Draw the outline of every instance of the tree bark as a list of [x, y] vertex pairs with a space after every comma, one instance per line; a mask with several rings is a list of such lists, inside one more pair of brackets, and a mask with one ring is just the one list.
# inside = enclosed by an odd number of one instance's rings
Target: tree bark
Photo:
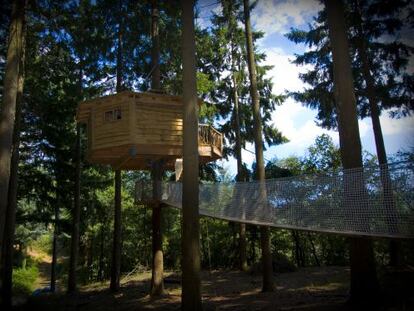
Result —
[[88, 280], [92, 280], [93, 279], [93, 275], [91, 273], [91, 267], [94, 259], [93, 248], [93, 242], [94, 240], [92, 235], [87, 241], [85, 258], [85, 262], [87, 270], [87, 278]]
[[[380, 111], [377, 98], [375, 94], [375, 82], [371, 72], [372, 65], [368, 56], [367, 43], [366, 41], [359, 1], [355, 0], [355, 12], [357, 21], [358, 39], [357, 43], [359, 55], [362, 67], [362, 72], [366, 85], [366, 89], [370, 110], [373, 130], [378, 160], [380, 166], [381, 180], [383, 188], [383, 203], [387, 213], [389, 213], [389, 218], [395, 218], [396, 208], [391, 185], [391, 179], [389, 175], [387, 156], [383, 136], [380, 120]], [[396, 240], [391, 240], [389, 245], [390, 257], [390, 266], [397, 266], [401, 264], [401, 243]], [[392, 232], [399, 231], [395, 224], [389, 223], [389, 228]]]
[[[260, 192], [263, 208], [267, 209], [267, 197], [265, 183], [265, 173], [263, 151], [262, 126], [259, 97], [257, 86], [257, 81], [256, 66], [254, 54], [252, 35], [250, 20], [249, 1], [247, 0], [243, 0], [246, 43], [247, 57], [250, 82], [250, 93], [252, 101], [254, 128], [254, 132], [255, 150], [257, 170], [257, 176], [260, 183]], [[262, 226], [261, 231], [262, 260], [263, 266], [263, 292], [270, 292], [274, 291], [273, 274], [270, 237], [269, 228]]]
[[59, 192], [60, 192], [59, 182], [57, 182], [56, 195], [56, 201], [54, 211], [54, 230], [53, 234], [52, 251], [51, 273], [50, 284], [50, 290], [53, 294], [56, 290], [56, 281], [57, 275], [56, 277], [57, 259], [57, 243], [59, 232], [59, 209], [61, 201]]
[[[333, 59], [334, 81], [334, 92], [338, 115], [338, 124], [342, 164], [345, 169], [358, 168], [362, 167], [361, 143], [359, 133], [357, 114], [351, 65], [349, 53], [349, 49], [344, 16], [344, 8], [341, 0], [325, 0], [325, 4], [327, 11], [327, 18]], [[350, 238], [350, 247], [351, 281], [350, 299], [354, 302], [371, 301], [377, 297], [378, 288], [372, 243], [371, 238]], [[362, 183], [359, 187], [363, 187]]]
[[308, 238], [311, 245], [312, 251], [313, 256], [315, 261], [315, 264], [319, 267], [321, 266], [320, 263], [319, 259], [317, 255], [316, 250], [311, 234], [308, 231]]
[[159, 61], [160, 53], [159, 30], [159, 19], [158, 0], [151, 0], [151, 4], [152, 8], [151, 11], [152, 15], [151, 32], [152, 48], [151, 53], [152, 63], [151, 61], [152, 71], [152, 75], [151, 88], [154, 90], [161, 90], [160, 76], [160, 72]]
[[248, 271], [247, 256], [247, 250], [246, 231], [246, 224], [240, 222], [239, 227], [239, 249], [240, 255], [240, 270], [246, 272]]
[[[105, 251], [104, 253], [105, 247], [105, 232], [103, 224], [100, 229], [100, 246], [99, 261], [97, 279], [99, 281], [103, 281], [105, 273], [104, 272], [104, 261]], [[92, 245], [91, 248], [92, 249], [93, 249]]]
[[[235, 64], [234, 45], [232, 42], [232, 70], [233, 92], [234, 111], [235, 127], [235, 146], [236, 152], [237, 170], [237, 174], [236, 179], [238, 182], [245, 181], [242, 158], [241, 146], [240, 119], [239, 106], [238, 85], [235, 73], [236, 69]], [[248, 271], [247, 256], [246, 228], [246, 224], [240, 222], [239, 227], [239, 265], [240, 270], [245, 272]], [[244, 203], [241, 207], [243, 210], [243, 218], [244, 216]]]
[[183, 70], [183, 101], [184, 107], [183, 130], [183, 185], [182, 208], [183, 219], [182, 232], [182, 298], [181, 302], [182, 310], [202, 310], [201, 296], [200, 267], [200, 235], [199, 212], [199, 192], [198, 175], [199, 171], [198, 140], [198, 108], [197, 97], [195, 36], [194, 23], [194, 0], [181, 0], [182, 14], [182, 48]]
[[257, 231], [257, 226], [251, 226], [251, 233], [250, 244], [251, 252], [252, 262], [255, 262], [256, 260], [256, 249]]
[[119, 0], [118, 4], [119, 4], [118, 18], [119, 24], [118, 26], [117, 43], [116, 66], [116, 92], [118, 93], [124, 90], [123, 82], [124, 84], [123, 77], [123, 69], [124, 71], [123, 64], [123, 23], [122, 0]]
[[292, 230], [291, 233], [294, 240], [295, 246], [295, 252], [296, 262], [298, 267], [303, 267], [303, 262], [301, 254], [301, 249], [300, 242], [298, 234], [295, 230]]
[[110, 289], [115, 292], [119, 290], [120, 286], [120, 274], [121, 252], [121, 232], [122, 228], [121, 219], [121, 179], [122, 179], [120, 170], [115, 170], [115, 197], [114, 220], [113, 248], [112, 255], [111, 274]]
[[[122, 225], [121, 220], [122, 204], [121, 199], [122, 175], [121, 170], [117, 169], [115, 172], [115, 186], [114, 219], [114, 225], [113, 244], [111, 268], [111, 272], [110, 289], [114, 292], [118, 291], [120, 287], [120, 277], [121, 255], [121, 237]], [[118, 93], [123, 90], [123, 31], [122, 5], [122, 1], [120, 0], [119, 3], [119, 20], [118, 39], [116, 73], [116, 92]]]
[[[75, 160], [75, 169], [74, 192], [74, 204], [72, 214], [72, 224], [71, 247], [69, 268], [68, 277], [68, 293], [76, 292], [77, 288], [77, 267], [79, 255], [79, 242], [80, 210], [80, 197], [81, 165], [81, 126], [78, 122], [76, 130]], [[79, 98], [82, 99], [83, 89], [82, 78], [83, 80], [83, 73], [82, 64], [81, 62], [79, 72]]]
[[2, 278], [3, 282], [2, 291], [2, 303], [6, 309], [11, 307], [12, 299], [12, 281], [13, 261], [14, 249], [13, 249], [15, 230], [15, 224], [17, 205], [18, 175], [19, 153], [22, 105], [25, 71], [25, 44], [26, 34], [25, 25], [24, 23], [23, 28], [21, 57], [19, 66], [18, 89], [16, 100], [16, 111], [14, 128], [10, 176], [8, 198], [4, 239], [2, 264], [4, 269]]
[[[14, 0], [12, 6], [11, 24], [9, 30], [9, 39], [7, 53], [7, 57], [4, 76], [4, 85], [0, 118], [0, 258], [2, 258], [3, 246], [8, 200], [10, 178], [11, 160], [14, 128], [15, 124], [16, 102], [18, 92], [19, 72], [20, 61], [22, 57], [23, 39], [23, 29], [25, 14], [25, 0]], [[0, 276], [3, 277], [3, 267], [0, 267]]]
[[[152, 256], [153, 254], [152, 267], [151, 294], [153, 296], [159, 296], [164, 294], [163, 271], [162, 233], [161, 228], [162, 211], [160, 203], [160, 185], [162, 177], [162, 163], [159, 161], [153, 163], [152, 171], [153, 191], [152, 221]], [[151, 0], [152, 22], [151, 31], [152, 49], [151, 53], [152, 73], [152, 77], [151, 86], [152, 90], [161, 90], [160, 79], [159, 56], [160, 58], [159, 30], [158, 32], [159, 25], [158, 18], [159, 20], [158, 4], [157, 0]]]
[[72, 215], [72, 226], [71, 247], [70, 260], [68, 278], [68, 292], [71, 293], [77, 291], [77, 268], [79, 253], [79, 237], [80, 215], [80, 192], [81, 158], [81, 128], [80, 124], [77, 124], [76, 143], [75, 154], [76, 152], [75, 169], [74, 198], [74, 205]]
[[162, 175], [162, 163], [158, 161], [153, 164], [152, 172], [153, 186], [153, 195], [152, 218], [152, 253], [153, 257], [152, 268], [151, 293], [152, 296], [159, 296], [164, 294], [163, 269], [163, 258], [162, 243], [161, 220], [161, 203], [160, 205], [161, 188], [160, 190]]

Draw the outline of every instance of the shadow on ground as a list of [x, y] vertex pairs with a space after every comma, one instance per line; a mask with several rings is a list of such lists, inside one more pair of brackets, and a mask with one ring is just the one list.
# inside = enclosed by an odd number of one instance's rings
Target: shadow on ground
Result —
[[[325, 267], [321, 268], [305, 268], [295, 272], [275, 275], [276, 292], [272, 293], [261, 293], [261, 276], [235, 271], [215, 271], [202, 273], [202, 283], [203, 305], [205, 310], [272, 310], [331, 311], [335, 310], [344, 311], [357, 310], [359, 309], [347, 304], [349, 277], [349, 269], [342, 267]], [[179, 274], [169, 274], [165, 281], [166, 295], [159, 298], [152, 298], [148, 296], [150, 277], [148, 273], [122, 284], [121, 290], [115, 294], [109, 291], [106, 284], [97, 284], [83, 288], [78, 294], [69, 296], [64, 294], [46, 295], [30, 298], [27, 304], [16, 309], [21, 311], [32, 310], [80, 310], [84, 311], [101, 310], [120, 310], [124, 311], [143, 310], [180, 310], [181, 288], [179, 282], [180, 278]], [[377, 307], [369, 308], [371, 310], [412, 310], [405, 302], [392, 308], [381, 302]], [[366, 306], [360, 310], [368, 310]]]

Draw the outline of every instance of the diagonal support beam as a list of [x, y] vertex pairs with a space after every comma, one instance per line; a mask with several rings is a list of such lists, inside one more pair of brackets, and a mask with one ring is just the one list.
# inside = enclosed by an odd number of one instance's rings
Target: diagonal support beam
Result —
[[121, 170], [123, 165], [124, 165], [132, 158], [130, 154], [127, 154], [123, 156], [118, 160], [116, 161], [115, 162], [112, 166], [114, 170]]

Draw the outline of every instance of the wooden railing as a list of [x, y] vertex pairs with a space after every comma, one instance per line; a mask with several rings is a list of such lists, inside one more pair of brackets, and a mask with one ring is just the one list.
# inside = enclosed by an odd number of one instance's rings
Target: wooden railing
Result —
[[219, 149], [221, 153], [222, 150], [223, 142], [223, 134], [218, 131], [213, 127], [210, 125], [204, 124], [200, 124], [198, 134], [199, 132], [199, 144], [202, 145], [212, 145]]

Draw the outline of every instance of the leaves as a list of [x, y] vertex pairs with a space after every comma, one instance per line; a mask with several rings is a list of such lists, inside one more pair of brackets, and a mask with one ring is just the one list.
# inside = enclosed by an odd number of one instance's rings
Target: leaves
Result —
[[[404, 1], [372, 1], [361, 1], [361, 7], [363, 22], [364, 39], [368, 43], [367, 50], [371, 63], [371, 73], [375, 80], [375, 92], [381, 110], [392, 109], [391, 116], [405, 116], [410, 114], [412, 110], [412, 87], [406, 83], [412, 79], [413, 74], [407, 71], [407, 63], [414, 51], [401, 37], [404, 26], [402, 13], [407, 7], [408, 3]], [[331, 54], [326, 23], [326, 14], [323, 9], [308, 26], [308, 30], [293, 29], [285, 36], [293, 42], [304, 44], [310, 49], [302, 54], [295, 55], [294, 63], [298, 65], [313, 65], [311, 69], [300, 75], [300, 79], [308, 86], [304, 91], [289, 93], [293, 98], [307, 106], [318, 111], [317, 118], [317, 125], [329, 129], [335, 129], [337, 125], [336, 109], [333, 94], [333, 71]], [[363, 76], [361, 60], [357, 50], [359, 38], [357, 12], [353, 1], [347, 1], [347, 17], [351, 49], [350, 53], [352, 62], [359, 117], [364, 118], [370, 116], [370, 111], [365, 80]]]

